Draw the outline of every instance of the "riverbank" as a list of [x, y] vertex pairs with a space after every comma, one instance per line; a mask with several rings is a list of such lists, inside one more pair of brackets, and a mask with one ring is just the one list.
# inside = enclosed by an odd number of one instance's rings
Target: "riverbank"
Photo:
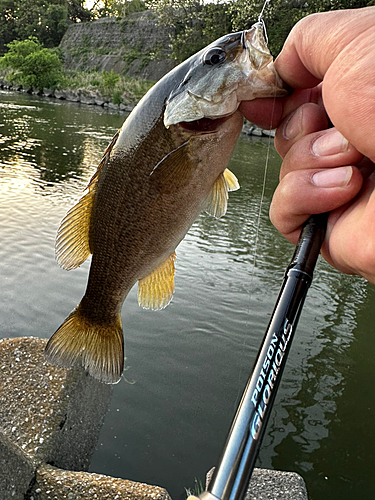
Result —
[[[94, 105], [125, 113], [130, 113], [138, 103], [140, 99], [133, 100], [132, 102], [128, 101], [124, 104], [123, 102], [115, 102], [107, 96], [103, 96], [100, 92], [82, 88], [76, 90], [70, 89], [59, 90], [43, 89], [42, 91], [29, 88], [23, 88], [22, 85], [13, 85], [5, 80], [0, 78], [0, 89], [9, 91], [22, 92], [48, 98], [53, 98], [89, 105]], [[245, 121], [242, 131], [243, 134], [258, 137], [275, 137], [275, 130], [270, 130], [262, 129], [249, 122]]]
[[129, 113], [136, 105], [144, 93], [152, 86], [153, 82], [144, 81], [142, 86], [141, 82], [134, 91], [130, 90], [123, 92], [121, 96], [117, 94], [111, 97], [108, 93], [103, 93], [98, 89], [92, 89], [85, 87], [58, 89], [54, 90], [45, 88], [42, 90], [35, 89], [31, 87], [23, 87], [22, 85], [9, 82], [4, 78], [0, 78], [0, 89], [10, 91], [20, 92], [50, 98], [54, 98], [90, 105], [96, 105], [113, 109]]

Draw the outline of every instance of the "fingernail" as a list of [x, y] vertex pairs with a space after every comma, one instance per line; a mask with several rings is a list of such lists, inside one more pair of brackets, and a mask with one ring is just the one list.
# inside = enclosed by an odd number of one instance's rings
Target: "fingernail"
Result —
[[317, 156], [328, 156], [337, 154], [345, 152], [348, 148], [348, 142], [342, 134], [336, 130], [333, 130], [321, 136], [313, 143], [312, 148], [313, 153]]
[[289, 140], [293, 139], [298, 136], [301, 131], [302, 113], [302, 109], [298, 108], [289, 118], [284, 127], [284, 137]]
[[345, 187], [349, 182], [352, 176], [353, 171], [351, 166], [346, 167], [342, 167], [332, 168], [327, 170], [323, 170], [318, 172], [313, 175], [312, 180], [316, 187], [322, 188]]

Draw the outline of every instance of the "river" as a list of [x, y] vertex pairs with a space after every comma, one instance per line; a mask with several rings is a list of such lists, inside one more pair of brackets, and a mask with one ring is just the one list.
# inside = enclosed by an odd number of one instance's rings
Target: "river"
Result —
[[[172, 303], [163, 311], [156, 312], [141, 310], [136, 303], [136, 286], [125, 300], [122, 315], [126, 346], [126, 371], [120, 383], [114, 387], [113, 396], [91, 465], [92, 471], [166, 487], [175, 500], [183, 498], [184, 488], [193, 486], [195, 477], [203, 480], [206, 473], [216, 462], [269, 319], [285, 270], [294, 248], [278, 234], [268, 220], [268, 207], [277, 182], [280, 159], [268, 139], [241, 136], [229, 167], [240, 180], [241, 190], [231, 193], [227, 215], [218, 221], [202, 213], [177, 249], [176, 290]], [[298, 472], [304, 477], [311, 500], [375, 499], [374, 459], [375, 441], [375, 337], [375, 288], [359, 278], [342, 275], [320, 259], [305, 305], [257, 464], [261, 467]], [[37, 336], [47, 339], [79, 301], [85, 289], [89, 263], [69, 272], [60, 269], [54, 258], [54, 239], [59, 222], [84, 189], [110, 139], [123, 122], [124, 115], [101, 108], [13, 93], [0, 92], [0, 227], [1, 337]], [[269, 159], [263, 203], [260, 209], [264, 172], [269, 149]]]

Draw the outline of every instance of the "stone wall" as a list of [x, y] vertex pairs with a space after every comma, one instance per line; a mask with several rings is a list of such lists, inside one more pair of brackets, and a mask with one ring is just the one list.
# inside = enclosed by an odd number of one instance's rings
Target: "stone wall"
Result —
[[67, 69], [80, 70], [113, 71], [120, 74], [126, 74], [156, 81], [173, 68], [175, 63], [170, 57], [170, 30], [158, 25], [155, 15], [150, 10], [132, 14], [121, 20], [117, 20], [113, 18], [105, 18], [87, 23], [77, 23], [70, 25], [61, 42], [60, 47], [64, 55], [64, 64]]

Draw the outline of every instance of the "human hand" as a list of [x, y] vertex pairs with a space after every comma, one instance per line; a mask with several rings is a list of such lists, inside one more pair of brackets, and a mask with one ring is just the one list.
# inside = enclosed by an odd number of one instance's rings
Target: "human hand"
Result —
[[[275, 139], [276, 148], [283, 159], [280, 175], [280, 183], [275, 192], [269, 215], [275, 227], [291, 241], [296, 242], [303, 223], [313, 213], [330, 212], [326, 237], [322, 247], [322, 254], [326, 260], [341, 271], [352, 274], [359, 274], [375, 284], [375, 143], [370, 132], [375, 129], [375, 87], [373, 83], [375, 64], [375, 8], [338, 11], [308, 16], [295, 26], [275, 64], [278, 72], [284, 81], [297, 90], [290, 97], [274, 100], [264, 99], [242, 103], [240, 109], [248, 119], [261, 126], [278, 127]], [[335, 127], [328, 130], [328, 118]]]

